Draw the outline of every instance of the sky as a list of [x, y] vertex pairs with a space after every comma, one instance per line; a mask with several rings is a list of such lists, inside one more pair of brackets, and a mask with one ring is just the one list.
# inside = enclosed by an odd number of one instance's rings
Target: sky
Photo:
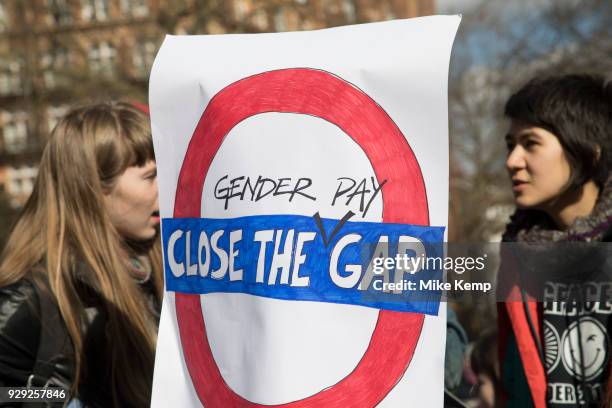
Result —
[[495, 4], [499, 9], [501, 11], [513, 13], [529, 11], [537, 9], [548, 4], [552, 1], [571, 3], [578, 1], [576, 0], [434, 0], [437, 8], [437, 13], [442, 14], [469, 13], [478, 8], [478, 6], [484, 2]]
[[469, 11], [479, 4], [480, 4], [481, 0], [435, 0], [436, 5], [438, 13], [443, 14], [465, 13]]
[[[515, 47], [518, 40], [522, 38], [526, 41], [523, 48], [529, 47], [535, 57], [541, 54], [548, 54], [561, 46], [565, 46], [562, 27], [554, 26], [545, 18], [547, 9], [553, 4], [568, 10], [581, 11], [580, 0], [435, 0], [438, 14], [451, 14], [462, 13], [464, 18], [453, 50], [454, 56], [468, 52], [474, 64], [481, 64], [491, 66], [498, 64], [505, 64], [505, 60], [499, 57], [504, 57], [509, 49]], [[593, 22], [593, 13], [590, 18], [584, 15], [576, 18], [583, 18], [583, 24], [573, 28], [580, 28], [585, 38], [589, 38], [589, 27]], [[574, 34], [569, 40], [575, 40]]]

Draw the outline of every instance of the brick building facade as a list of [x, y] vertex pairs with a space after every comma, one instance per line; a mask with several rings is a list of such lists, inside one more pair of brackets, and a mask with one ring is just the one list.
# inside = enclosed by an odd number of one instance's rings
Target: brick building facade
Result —
[[183, 34], [243, 32], [290, 31], [434, 14], [434, 0], [229, 0], [225, 1], [193, 0], [0, 0], [0, 195], [8, 196], [13, 206], [20, 206], [31, 192], [38, 162], [46, 137], [58, 119], [74, 101], [100, 97], [120, 97], [146, 101], [147, 80], [154, 57], [165, 33]]

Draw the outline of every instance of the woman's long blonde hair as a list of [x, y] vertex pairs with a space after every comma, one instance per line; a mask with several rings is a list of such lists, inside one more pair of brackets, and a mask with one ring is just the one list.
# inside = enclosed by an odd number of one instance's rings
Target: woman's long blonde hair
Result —
[[[52, 132], [43, 153], [35, 186], [5, 247], [0, 265], [0, 287], [16, 282], [36, 268], [44, 269], [74, 347], [76, 368], [73, 392], [77, 394], [79, 381], [87, 373], [83, 353], [84, 300], [79, 295], [82, 279], [77, 272], [79, 263], [85, 265], [88, 283], [98, 294], [102, 300], [107, 318], [106, 334], [109, 341], [106, 351], [114, 403], [118, 406], [120, 398], [135, 406], [146, 405], [150, 396], [157, 326], [141, 289], [130, 272], [130, 245], [123, 240], [112, 225], [103, 203], [103, 193], [110, 191], [119, 176], [130, 166], [142, 166], [154, 157], [148, 117], [128, 103], [102, 103], [75, 108], [62, 118]], [[155, 239], [146, 248], [143, 255], [150, 261], [158, 302], [163, 289], [159, 240]]]

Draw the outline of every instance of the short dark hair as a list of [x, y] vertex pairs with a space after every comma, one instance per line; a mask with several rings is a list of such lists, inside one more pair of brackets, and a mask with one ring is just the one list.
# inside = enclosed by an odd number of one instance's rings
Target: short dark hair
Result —
[[[602, 75], [573, 74], [561, 76], [535, 77], [509, 98], [505, 106], [505, 115], [512, 120], [543, 128], [557, 136], [563, 148], [571, 168], [570, 189], [578, 188], [590, 179], [594, 180], [599, 186], [603, 185], [608, 177], [612, 155], [612, 86]], [[598, 146], [600, 150], [599, 160], [595, 160]]]

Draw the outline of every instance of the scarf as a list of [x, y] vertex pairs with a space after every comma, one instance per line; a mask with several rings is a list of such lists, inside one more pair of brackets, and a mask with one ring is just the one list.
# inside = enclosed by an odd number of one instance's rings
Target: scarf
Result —
[[572, 241], [585, 242], [601, 241], [609, 230], [612, 229], [612, 177], [610, 177], [603, 186], [595, 206], [591, 214], [585, 217], [578, 217], [568, 229], [562, 231], [557, 229], [551, 217], [542, 211], [517, 209], [511, 217], [510, 222], [507, 226], [502, 238], [503, 242], [521, 242], [534, 243], [557, 242], [568, 242]]

